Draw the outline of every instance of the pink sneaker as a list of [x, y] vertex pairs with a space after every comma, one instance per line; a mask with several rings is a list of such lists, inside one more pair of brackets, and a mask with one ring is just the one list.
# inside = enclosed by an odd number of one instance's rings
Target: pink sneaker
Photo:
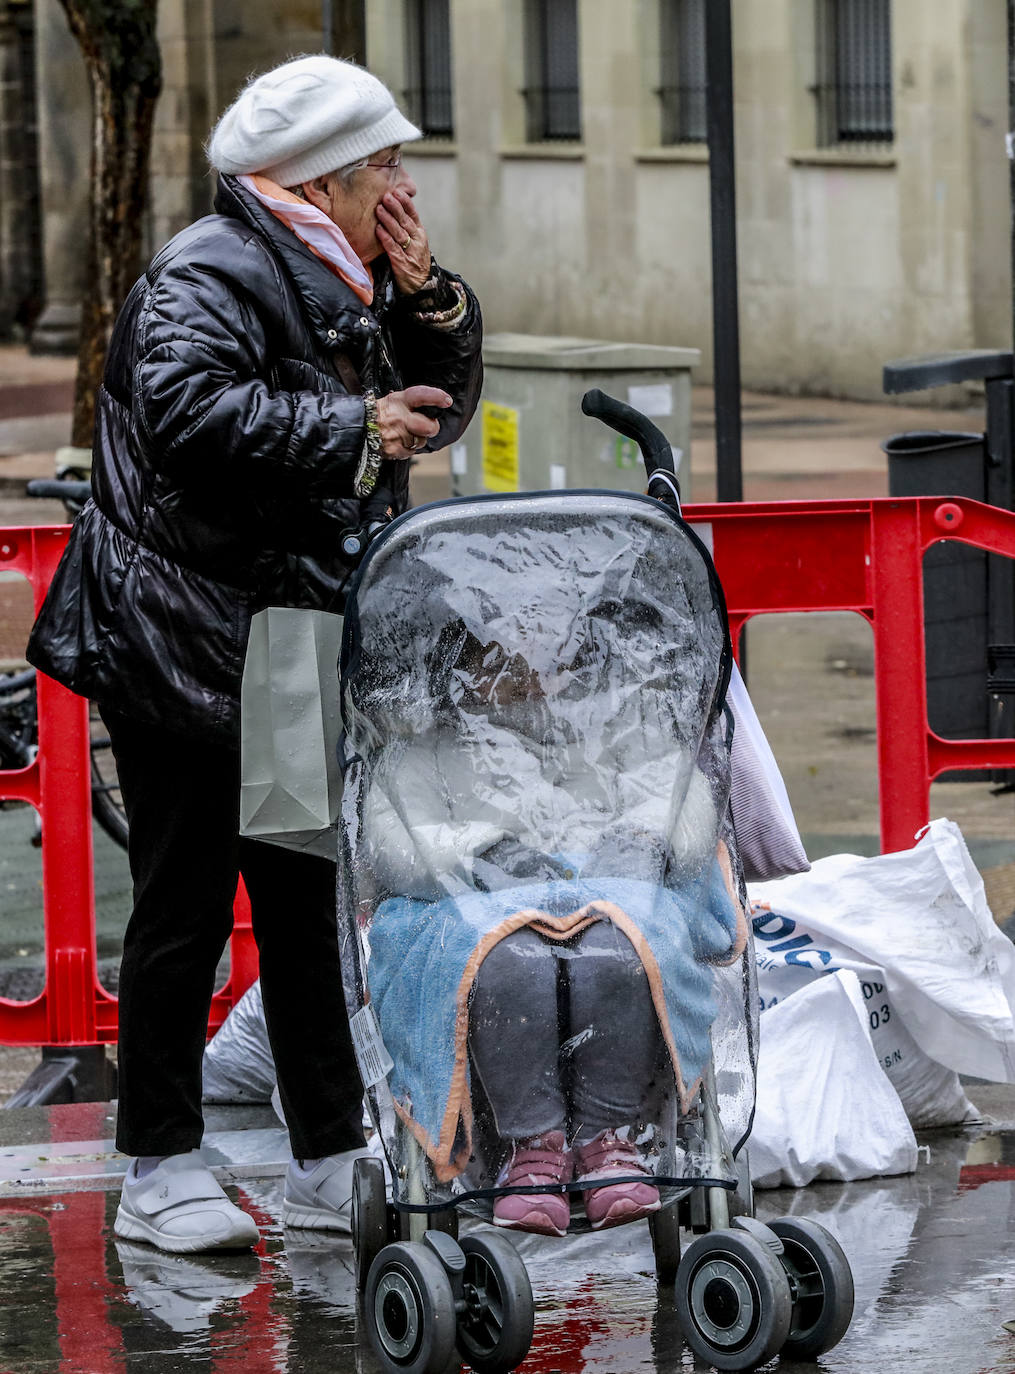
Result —
[[[538, 1137], [516, 1143], [511, 1161], [498, 1185], [507, 1187], [563, 1185], [571, 1180], [572, 1156], [565, 1148], [565, 1137], [563, 1131], [553, 1131]], [[495, 1225], [547, 1235], [565, 1236], [570, 1218], [570, 1201], [567, 1192], [510, 1194], [496, 1198], [493, 1219]]]
[[[636, 1220], [658, 1210], [660, 1206], [659, 1190], [650, 1182], [631, 1181], [586, 1188], [585, 1197], [585, 1210], [593, 1230], [603, 1229]], [[594, 1180], [634, 1174], [652, 1175], [633, 1141], [618, 1138], [614, 1131], [608, 1129], [595, 1137], [587, 1145], [577, 1146], [576, 1182], [587, 1185]]]

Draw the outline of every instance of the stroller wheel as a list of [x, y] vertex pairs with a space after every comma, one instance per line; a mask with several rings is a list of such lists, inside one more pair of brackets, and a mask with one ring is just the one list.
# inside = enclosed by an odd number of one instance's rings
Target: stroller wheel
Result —
[[373, 1158], [360, 1158], [354, 1162], [351, 1208], [351, 1228], [355, 1252], [357, 1286], [360, 1292], [364, 1290], [372, 1262], [388, 1242], [384, 1170], [380, 1160]]
[[369, 1337], [382, 1370], [387, 1374], [443, 1374], [454, 1352], [456, 1313], [451, 1280], [437, 1256], [421, 1243], [399, 1242], [384, 1247], [374, 1260], [368, 1276], [363, 1306]]
[[783, 1354], [802, 1360], [812, 1359], [835, 1346], [846, 1332], [853, 1314], [854, 1286], [849, 1263], [839, 1243], [825, 1228], [808, 1219], [787, 1217], [770, 1223], [770, 1227], [783, 1241], [782, 1263], [795, 1289], [790, 1331], [783, 1348]]
[[678, 1204], [674, 1204], [648, 1216], [648, 1222], [656, 1266], [657, 1280], [661, 1285], [670, 1286], [675, 1282], [681, 1256], [681, 1245]]
[[784, 1345], [790, 1330], [792, 1303], [789, 1281], [775, 1254], [764, 1244], [748, 1233], [723, 1229], [693, 1240], [681, 1259], [676, 1282], [677, 1313], [686, 1342], [702, 1360], [720, 1370], [746, 1370], [769, 1361]]
[[459, 1242], [466, 1259], [463, 1281], [465, 1310], [459, 1318], [457, 1344], [459, 1352], [477, 1374], [503, 1374], [514, 1369], [525, 1359], [533, 1339], [534, 1309], [530, 1282], [524, 1263], [511, 1243], [499, 1235], [467, 1235]]

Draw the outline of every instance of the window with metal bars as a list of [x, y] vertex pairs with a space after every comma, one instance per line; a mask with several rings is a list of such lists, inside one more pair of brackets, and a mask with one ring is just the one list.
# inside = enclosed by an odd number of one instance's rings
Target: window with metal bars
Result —
[[527, 84], [524, 92], [527, 116], [527, 137], [530, 142], [553, 141], [578, 141], [582, 137], [580, 98], [578, 30], [578, 0], [528, 0], [525, 15], [525, 33]]
[[661, 119], [660, 140], [663, 145], [707, 142], [705, 32], [705, 0], [660, 0], [660, 85], [657, 92], [660, 100]]
[[817, 140], [819, 146], [864, 145], [883, 146], [894, 141], [891, 72], [891, 27], [890, 0], [816, 0], [817, 80], [814, 89], [817, 101]]
[[0, 83], [0, 146], [5, 149], [6, 161], [0, 168], [0, 201], [6, 194], [11, 215], [7, 216], [6, 234], [0, 234], [0, 330], [6, 331], [12, 322], [31, 329], [42, 306], [43, 276], [35, 47], [37, 22], [35, 5], [29, 0], [12, 0], [0, 5], [0, 22], [7, 31], [0, 38], [0, 55], [5, 71]]
[[411, 117], [428, 138], [451, 140], [454, 134], [451, 64], [450, 0], [406, 0], [406, 63], [407, 79], [406, 100]]

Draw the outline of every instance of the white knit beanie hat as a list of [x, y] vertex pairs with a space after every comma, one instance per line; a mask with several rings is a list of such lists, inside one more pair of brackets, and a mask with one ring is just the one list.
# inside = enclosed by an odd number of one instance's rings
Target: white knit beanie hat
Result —
[[422, 133], [401, 114], [390, 91], [371, 73], [353, 63], [318, 54], [294, 59], [252, 80], [220, 118], [209, 139], [206, 151], [211, 165], [220, 172], [235, 175], [262, 173], [285, 188], [350, 165], [386, 148], [420, 138]]

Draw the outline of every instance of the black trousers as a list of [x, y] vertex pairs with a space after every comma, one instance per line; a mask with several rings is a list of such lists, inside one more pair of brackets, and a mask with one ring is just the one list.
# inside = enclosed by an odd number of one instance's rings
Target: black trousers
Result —
[[343, 1001], [336, 920], [334, 864], [326, 860], [239, 837], [239, 755], [236, 749], [212, 745], [120, 715], [105, 712], [130, 829], [129, 854], [135, 904], [125, 935], [119, 983], [119, 1088], [117, 1148], [131, 1155], [179, 1154], [198, 1147], [202, 1137], [202, 1060], [216, 968], [232, 929], [232, 903], [240, 872], [250, 896], [266, 1020], [294, 1156], [313, 1159], [362, 1146], [362, 1093]]

